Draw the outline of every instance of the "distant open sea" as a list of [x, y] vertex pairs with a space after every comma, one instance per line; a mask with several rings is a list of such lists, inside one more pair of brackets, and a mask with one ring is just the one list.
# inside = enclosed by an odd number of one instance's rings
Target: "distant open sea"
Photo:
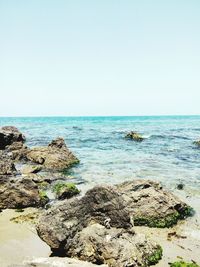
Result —
[[[0, 126], [7, 125], [13, 125], [19, 128], [27, 137], [27, 145], [31, 146], [46, 145], [53, 139], [59, 136], [64, 137], [68, 147], [77, 155], [80, 160], [80, 164], [70, 170], [68, 179], [72, 180], [77, 183], [81, 187], [86, 189], [96, 184], [105, 183], [113, 184], [132, 179], [139, 178], [151, 179], [160, 181], [166, 186], [172, 189], [179, 183], [184, 183], [188, 191], [200, 194], [200, 150], [193, 143], [194, 140], [200, 139], [200, 116], [142, 116], [140, 117], [42, 117], [0, 118]], [[139, 132], [146, 138], [143, 142], [139, 143], [125, 139], [125, 134], [132, 130]]]

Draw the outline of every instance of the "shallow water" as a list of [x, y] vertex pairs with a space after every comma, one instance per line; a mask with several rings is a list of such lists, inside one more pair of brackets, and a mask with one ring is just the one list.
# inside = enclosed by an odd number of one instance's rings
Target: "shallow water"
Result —
[[[54, 138], [60, 136], [64, 137], [69, 148], [77, 155], [81, 162], [78, 166], [69, 171], [70, 176], [83, 190], [88, 188], [97, 183], [116, 183], [134, 178], [147, 178], [162, 181], [164, 185], [172, 189], [180, 182], [186, 184], [186, 189], [199, 194], [200, 190], [200, 150], [193, 145], [193, 141], [200, 138], [200, 116], [167, 116], [165, 117], [64, 117], [18, 118], [0, 118], [0, 125], [16, 125], [26, 136], [28, 146], [44, 145], [47, 144]], [[146, 137], [145, 141], [141, 143], [137, 143], [125, 139], [124, 134], [131, 130], [137, 131]]]

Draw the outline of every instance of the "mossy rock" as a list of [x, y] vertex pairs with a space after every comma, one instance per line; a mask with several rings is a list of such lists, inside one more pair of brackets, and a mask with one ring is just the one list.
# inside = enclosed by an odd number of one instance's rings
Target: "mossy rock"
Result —
[[133, 140], [137, 142], [142, 142], [144, 140], [144, 136], [143, 138], [139, 133], [132, 131], [128, 133], [125, 137], [129, 139]]
[[181, 261], [180, 262], [176, 262], [168, 264], [172, 267], [200, 267], [198, 264], [194, 263], [188, 263]]
[[163, 218], [157, 218], [139, 217], [133, 218], [134, 224], [136, 226], [144, 226], [160, 228], [168, 228], [174, 226], [176, 223], [177, 225], [178, 220], [184, 219], [188, 217], [193, 216], [194, 212], [193, 208], [192, 208], [188, 206], [182, 211], [180, 212], [177, 211]]
[[45, 191], [41, 190], [39, 190], [39, 195], [42, 207], [43, 206], [44, 206], [48, 203], [49, 199]]
[[47, 189], [49, 187], [49, 183], [45, 181], [41, 181], [43, 182], [40, 182], [37, 184], [40, 189], [43, 190]]
[[74, 183], [70, 183], [58, 182], [60, 183], [56, 183], [53, 188], [53, 192], [55, 193], [57, 198], [60, 199], [64, 199], [68, 198], [67, 199], [72, 197], [80, 193], [80, 191], [76, 186]]
[[157, 251], [156, 249], [147, 259], [147, 262], [148, 266], [157, 264], [162, 257], [163, 252], [162, 247], [158, 245]]

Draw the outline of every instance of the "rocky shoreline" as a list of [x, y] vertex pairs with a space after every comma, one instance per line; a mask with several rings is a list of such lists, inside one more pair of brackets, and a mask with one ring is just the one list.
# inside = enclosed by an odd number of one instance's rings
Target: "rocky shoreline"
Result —
[[[52, 256], [73, 258], [86, 262], [78, 265], [92, 266], [91, 264], [114, 267], [142, 266], [144, 267], [159, 264], [163, 254], [163, 249], [160, 243], [154, 241], [143, 233], [136, 231], [136, 227], [157, 228], [170, 228], [194, 214], [194, 209], [171, 193], [162, 188], [161, 184], [147, 180], [135, 180], [113, 186], [103, 185], [96, 186], [88, 191], [82, 196], [76, 196], [80, 192], [74, 184], [59, 181], [59, 174], [80, 161], [67, 147], [63, 138], [58, 138], [52, 141], [48, 146], [29, 148], [25, 145], [25, 136], [16, 128], [12, 126], [7, 126], [0, 129], [0, 210], [11, 209], [22, 210], [31, 207], [40, 209], [40, 215], [36, 225], [37, 233], [42, 240], [51, 248]], [[45, 189], [50, 187], [57, 200], [49, 204], [49, 199]], [[127, 137], [139, 142], [144, 139], [132, 131]], [[54, 266], [50, 258], [48, 263], [34, 263], [34, 266]], [[24, 266], [32, 266], [30, 262]]]

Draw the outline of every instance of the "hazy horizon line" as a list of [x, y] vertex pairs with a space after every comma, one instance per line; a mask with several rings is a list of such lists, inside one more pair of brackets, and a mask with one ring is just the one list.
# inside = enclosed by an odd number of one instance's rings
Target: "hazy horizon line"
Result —
[[61, 118], [59, 117], [66, 118], [76, 118], [99, 117], [183, 117], [196, 116], [196, 117], [200, 116], [200, 114], [164, 114], [158, 115], [159, 114], [155, 115], [39, 115], [38, 117], [38, 115], [18, 116], [7, 116], [1, 115], [0, 118]]

